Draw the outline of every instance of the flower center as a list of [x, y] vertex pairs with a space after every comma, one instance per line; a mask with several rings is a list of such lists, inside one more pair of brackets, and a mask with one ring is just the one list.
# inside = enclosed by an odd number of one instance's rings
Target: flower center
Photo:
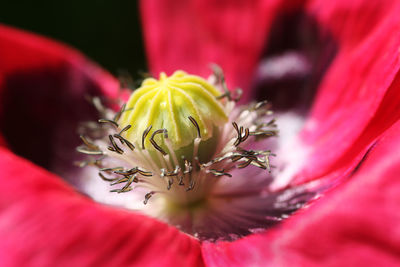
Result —
[[[173, 224], [186, 232], [202, 238], [218, 238], [222, 236], [233, 234], [240, 236], [255, 228], [262, 228], [271, 223], [266, 217], [265, 207], [257, 207], [258, 201], [276, 204], [278, 195], [266, 191], [271, 180], [269, 158], [272, 154], [270, 150], [266, 149], [264, 139], [277, 135], [275, 120], [270, 118], [271, 112], [266, 101], [236, 109], [233, 95], [227, 89], [221, 72], [217, 69], [209, 82], [197, 76], [177, 70], [170, 78], [161, 72], [159, 81], [153, 78], [145, 79], [140, 88], [134, 91], [126, 104], [116, 113], [110, 110], [102, 108], [104, 119], [99, 120], [99, 128], [81, 137], [84, 144], [77, 151], [93, 156], [81, 164], [98, 168], [100, 178], [111, 185], [111, 193], [126, 193], [141, 197], [142, 204], [136, 201], [135, 209]], [[260, 144], [254, 149], [256, 143]]]

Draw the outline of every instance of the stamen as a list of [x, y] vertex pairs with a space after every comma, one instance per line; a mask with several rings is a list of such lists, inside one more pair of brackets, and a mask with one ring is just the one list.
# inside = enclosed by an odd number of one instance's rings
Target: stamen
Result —
[[82, 135], [80, 135], [81, 140], [82, 140], [87, 147], [91, 150], [100, 150], [99, 147], [90, 141], [85, 137]]
[[268, 102], [269, 101], [265, 100], [263, 101], [257, 102], [253, 108], [253, 110], [257, 110], [260, 109], [260, 108], [265, 106]]
[[185, 185], [183, 181], [184, 177], [185, 176], [179, 176], [179, 180], [178, 185], [182, 186]]
[[122, 114], [125, 110], [126, 106], [126, 104], [124, 103], [121, 108], [119, 112], [116, 113], [113, 119], [114, 122], [115, 120], [115, 122], [119, 120]]
[[119, 136], [120, 135], [124, 132], [131, 128], [131, 125], [130, 124], [126, 126], [119, 132]]
[[198, 135], [198, 139], [199, 137], [201, 140], [201, 135], [200, 128], [196, 120], [191, 116], [188, 117], [192, 124], [196, 127]]
[[135, 146], [129, 141], [125, 138], [123, 137], [119, 134], [114, 134], [113, 136], [116, 138], [120, 140], [121, 144], [125, 144], [127, 145], [129, 149], [133, 151], [135, 148]]
[[89, 155], [103, 155], [103, 151], [92, 150], [88, 150], [87, 148], [82, 147], [78, 147], [77, 150], [78, 152]]
[[232, 175], [228, 173], [227, 174], [223, 168], [221, 171], [219, 171], [215, 169], [209, 169], [209, 172], [216, 176], [225, 176], [232, 177]]
[[235, 129], [237, 133], [237, 138], [234, 144], [236, 147], [245, 141], [246, 141], [249, 136], [250, 133], [248, 128], [245, 129], [245, 133], [243, 137], [243, 126], [240, 127], [240, 130], [236, 122], [232, 122], [232, 124]]
[[108, 147], [109, 150], [116, 152], [119, 154], [123, 154], [124, 151], [117, 145], [112, 135], [109, 135], [109, 139], [112, 145], [112, 147]]
[[142, 148], [144, 151], [145, 147], [145, 139], [148, 134], [150, 131], [152, 127], [152, 125], [151, 125], [143, 132], [142, 139]]
[[119, 127], [118, 123], [112, 120], [108, 119], [99, 119], [98, 122], [103, 123], [109, 123], [118, 128]]
[[168, 179], [167, 191], [168, 190], [170, 190], [172, 186], [173, 182], [173, 179]]
[[100, 171], [98, 174], [101, 178], [103, 180], [108, 182], [112, 182], [116, 180], [115, 178], [108, 178], [104, 176]]
[[129, 192], [130, 191], [134, 189], [131, 187], [126, 187], [128, 188], [116, 189], [110, 190], [110, 192], [123, 193]]
[[[269, 113], [269, 102], [263, 101], [253, 104], [239, 111], [230, 113], [238, 99], [228, 89], [223, 75], [216, 70], [216, 76], [219, 88], [198, 77], [181, 72], [170, 78], [162, 76], [160, 81], [151, 78], [144, 81], [142, 85], [132, 96], [128, 102], [116, 113], [102, 106], [99, 99], [93, 100], [102, 113], [102, 117], [114, 119], [100, 119], [96, 125], [91, 124], [86, 127], [90, 130], [87, 137], [102, 136], [102, 139], [93, 141], [82, 135], [82, 145], [76, 149], [82, 153], [92, 155], [103, 155], [102, 158], [80, 162], [79, 166], [94, 165], [99, 171], [98, 175], [111, 186], [110, 191], [119, 194], [142, 188], [148, 189], [142, 204], [147, 205], [153, 195], [157, 193], [161, 201], [153, 204], [166, 205], [159, 208], [146, 210], [152, 215], [162, 217], [175, 223], [185, 225], [179, 218], [168, 212], [172, 211], [193, 213], [201, 208], [201, 218], [211, 221], [233, 219], [225, 224], [229, 229], [237, 229], [236, 224], [248, 220], [246, 212], [234, 209], [229, 202], [238, 203], [236, 197], [257, 197], [261, 190], [246, 186], [243, 182], [229, 179], [241, 179], [235, 171], [251, 165], [271, 173], [270, 158], [273, 154], [268, 150], [247, 150], [247, 142], [277, 135], [275, 119], [266, 120], [265, 116]], [[199, 93], [207, 103], [200, 107], [192, 107], [197, 104], [196, 98]], [[169, 112], [162, 114], [163, 120], [155, 116], [150, 117], [146, 114], [157, 114], [166, 110]], [[193, 234], [196, 228], [182, 229]], [[140, 99], [142, 109], [135, 110]], [[190, 105], [185, 106], [185, 102], [190, 101]], [[166, 118], [174, 121], [166, 123]], [[186, 97], [180, 99], [179, 93]], [[221, 190], [217, 186], [226, 187]], [[194, 82], [197, 88], [192, 88]], [[155, 215], [153, 211], [161, 212]], [[132, 109], [135, 113], [128, 113]], [[146, 115], [149, 121], [144, 120]], [[139, 91], [143, 92], [134, 96]], [[231, 184], [234, 191], [230, 189]]]
[[167, 130], [165, 129], [160, 129], [153, 132], [153, 133], [150, 139], [150, 141], [154, 148], [156, 149], [164, 155], [167, 155], [167, 153], [155, 142], [154, 138], [157, 134], [164, 133], [167, 139]]
[[145, 195], [145, 199], [143, 203], [146, 205], [151, 197], [156, 193], [153, 191], [150, 192]]
[[194, 189], [195, 183], [195, 181], [193, 180], [191, 180], [188, 188], [185, 189], [186, 193], [187, 192]]
[[112, 168], [103, 168], [99, 169], [100, 171], [109, 172], [114, 172], [119, 170], [123, 170], [123, 167], [114, 167]]

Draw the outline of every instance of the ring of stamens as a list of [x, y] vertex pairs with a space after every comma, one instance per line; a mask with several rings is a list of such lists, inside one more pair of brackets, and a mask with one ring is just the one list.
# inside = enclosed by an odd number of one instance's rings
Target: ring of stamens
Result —
[[[234, 149], [232, 149], [222, 155], [218, 155], [213, 159], [205, 163], [200, 163], [195, 155], [193, 159], [193, 163], [184, 158], [185, 169], [184, 170], [177, 164], [172, 171], [165, 168], [159, 168], [159, 174], [136, 166], [130, 169], [126, 169], [122, 167], [104, 167], [102, 164], [102, 159], [97, 159], [95, 165], [99, 167], [99, 175], [102, 180], [109, 182], [111, 186], [123, 184], [122, 188], [109, 190], [110, 192], [123, 193], [129, 192], [133, 189], [132, 184], [136, 184], [147, 181], [144, 179], [155, 175], [166, 179], [166, 190], [168, 191], [173, 187], [175, 177], [178, 186], [184, 186], [186, 177], [187, 183], [186, 192], [195, 189], [196, 182], [190, 174], [194, 171], [202, 171], [207, 174], [210, 174], [217, 178], [225, 176], [232, 177], [229, 171], [236, 167], [240, 169], [251, 165], [271, 171], [269, 157], [274, 155], [268, 150], [263, 151], [247, 150], [239, 146], [247, 141], [250, 136], [263, 137], [268, 137], [276, 135], [277, 130], [262, 130], [263, 127], [269, 127], [274, 126], [274, 119], [267, 123], [261, 124], [256, 124], [253, 132], [247, 127], [239, 126], [235, 121], [231, 122], [236, 134], [233, 144]], [[119, 117], [125, 108], [124, 105], [113, 119], [100, 119], [98, 123], [107, 123], [116, 133], [108, 135], [110, 145], [106, 148], [113, 154], [123, 155], [126, 148], [130, 151], [135, 151], [135, 146], [122, 135], [133, 125], [126, 125], [122, 130], [114, 119]], [[99, 146], [86, 137], [82, 136], [83, 146], [78, 147], [79, 152], [89, 155], [102, 155], [113, 156], [106, 152], [101, 150]], [[153, 139], [157, 135], [162, 134], [167, 145], [168, 143], [168, 133], [166, 129], [159, 129], [154, 131], [149, 139], [153, 147], [164, 157], [168, 157], [168, 153]], [[194, 142], [194, 146], [198, 146], [201, 137], [199, 125], [193, 117], [187, 117], [196, 129], [199, 137]], [[146, 138], [152, 128], [151, 124], [143, 133], [141, 151], [147, 151], [144, 144]], [[253, 112], [262, 108], [265, 104], [263, 101], [241, 112]], [[213, 166], [224, 161], [230, 161], [236, 165], [228, 164], [226, 168], [220, 169], [213, 168]], [[150, 199], [158, 191], [152, 190], [146, 194], [143, 203], [147, 204]], [[112, 178], [106, 176], [106, 174], [117, 176]], [[116, 144], [118, 139], [120, 145]]]

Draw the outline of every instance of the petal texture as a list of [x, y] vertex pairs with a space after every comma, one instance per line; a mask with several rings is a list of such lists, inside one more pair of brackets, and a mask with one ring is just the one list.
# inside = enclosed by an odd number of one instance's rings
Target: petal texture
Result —
[[207, 266], [398, 266], [400, 262], [400, 217], [397, 211], [400, 200], [400, 181], [398, 177], [400, 170], [400, 157], [398, 151], [400, 147], [400, 123], [398, 122], [388, 130], [375, 146], [354, 176], [346, 183], [342, 184], [328, 194], [313, 205], [285, 222], [281, 226], [266, 233], [254, 235], [232, 243], [203, 244], [203, 254]]
[[180, 1], [169, 0], [165, 1], [151, 0], [143, 0], [141, 4], [142, 18], [149, 65], [153, 75], [165, 70], [170, 74], [177, 69], [182, 69], [188, 72], [206, 77], [211, 73], [210, 64], [215, 63], [221, 66], [225, 73], [228, 84], [231, 88], [240, 87], [244, 90], [244, 99], [248, 99], [251, 95], [249, 90], [252, 83], [253, 73], [258, 63], [271, 22], [281, 9], [286, 9], [296, 7], [300, 1], [293, 1], [289, 4], [282, 5], [283, 1], [279, 0], [267, 1], [262, 0], [252, 1], [241, 0], [229, 1], [208, 0]]
[[174, 228], [152, 219], [122, 210], [118, 210], [95, 203], [76, 192], [56, 176], [34, 165], [4, 149], [0, 149], [0, 179], [2, 186], [0, 190], [0, 261], [0, 266], [69, 266], [198, 266], [202, 266], [199, 244], [196, 240], [180, 232]]
[[399, 78], [400, 56], [399, 58], [400, 36], [395, 33], [400, 31], [400, 19], [397, 15], [400, 11], [400, 3], [396, 1], [383, 1], [379, 2], [367, 1], [337, 1], [329, 3], [316, 0], [309, 3], [307, 7], [308, 11], [315, 16], [322, 26], [332, 32], [339, 44], [339, 50], [321, 85], [310, 117], [303, 133], [303, 141], [312, 148], [308, 161], [313, 163], [307, 165], [299, 174], [295, 182], [302, 182], [320, 177], [334, 170], [345, 166], [354, 159], [357, 154], [365, 150], [378, 136], [399, 119], [398, 105], [400, 104]]

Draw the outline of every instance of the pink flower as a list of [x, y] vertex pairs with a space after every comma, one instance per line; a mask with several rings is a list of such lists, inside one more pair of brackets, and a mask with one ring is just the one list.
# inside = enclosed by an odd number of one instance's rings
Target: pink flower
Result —
[[290, 185], [321, 179], [340, 184], [306, 209], [301, 210], [275, 228], [231, 242], [202, 243], [168, 225], [135, 213], [98, 204], [78, 193], [60, 178], [70, 163], [76, 141], [73, 137], [77, 121], [90, 118], [94, 111], [84, 102], [83, 95], [105, 95], [115, 97], [118, 85], [114, 78], [97, 67], [73, 50], [37, 36], [0, 26], [0, 181], [0, 262], [2, 266], [84, 266], [88, 265], [127, 266], [131, 265], [160, 266], [200, 265], [221, 266], [397, 266], [400, 247], [400, 218], [396, 213], [400, 200], [400, 185], [398, 181], [400, 139], [398, 78], [400, 37], [398, 33], [400, 4], [395, 1], [322, 1], [242, 1], [168, 1], [144, 0], [141, 5], [150, 65], [153, 72], [172, 71], [178, 68], [206, 76], [209, 62], [217, 62], [225, 70], [229, 85], [243, 87], [247, 100], [252, 97], [251, 84], [273, 22], [282, 15], [299, 12], [313, 18], [320, 29], [331, 36], [337, 48], [332, 61], [326, 70], [301, 137], [302, 141], [309, 149], [305, 163], [290, 180]]

